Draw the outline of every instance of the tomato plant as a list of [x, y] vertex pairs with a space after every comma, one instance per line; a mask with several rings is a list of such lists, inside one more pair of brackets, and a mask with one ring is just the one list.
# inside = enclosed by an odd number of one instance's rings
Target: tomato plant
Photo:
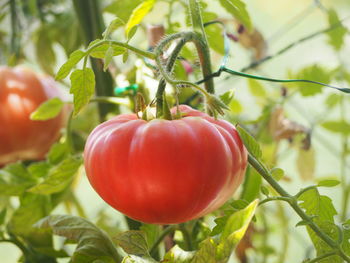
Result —
[[87, 175], [94, 188], [107, 203], [130, 217], [143, 222], [161, 224], [171, 224], [180, 223], [200, 217], [217, 209], [229, 199], [243, 180], [247, 162], [247, 153], [237, 132], [233, 125], [223, 120], [216, 120], [204, 113], [194, 110], [182, 104], [179, 108], [181, 118], [175, 120], [153, 119], [148, 122], [139, 118], [135, 115], [122, 114], [96, 127], [87, 140], [84, 155], [85, 166]]
[[20, 160], [38, 160], [43, 159], [53, 143], [59, 138], [61, 128], [64, 126], [64, 112], [60, 113], [56, 118], [46, 121], [32, 120], [30, 116], [42, 103], [49, 99], [56, 98], [62, 98], [62, 94], [54, 81], [51, 77], [37, 74], [28, 68], [22, 67], [17, 67], [11, 68], [2, 66], [0, 69], [0, 99], [2, 103], [0, 111], [0, 121], [3, 128], [0, 131], [0, 165], [2, 165]]
[[[350, 184], [348, 176], [350, 165], [350, 119], [347, 113], [350, 100], [349, 36], [348, 11], [350, 2], [346, 0], [273, 1], [213, 0], [9, 0], [0, 2], [0, 64], [0, 86], [0, 249], [1, 263], [23, 262], [28, 263], [186, 263], [280, 263], [295, 262], [350, 263]], [[62, 97], [59, 89], [70, 92]]]

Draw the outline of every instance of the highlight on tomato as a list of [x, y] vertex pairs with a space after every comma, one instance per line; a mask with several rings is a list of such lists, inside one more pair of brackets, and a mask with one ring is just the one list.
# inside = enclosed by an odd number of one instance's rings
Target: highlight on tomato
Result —
[[[86, 173], [91, 184], [96, 191], [108, 204], [131, 218], [147, 223], [158, 224], [176, 224], [203, 216], [217, 209], [228, 200], [243, 181], [247, 162], [247, 152], [234, 126], [227, 121], [214, 119], [205, 113], [195, 110], [188, 106], [180, 105], [181, 117], [173, 120], [155, 119], [148, 121], [141, 119], [135, 114], [123, 114], [101, 124], [95, 128], [89, 136], [85, 147], [84, 156]], [[171, 110], [175, 116], [176, 107]]]
[[43, 159], [50, 147], [59, 137], [60, 131], [64, 124], [64, 112], [61, 112], [58, 116], [53, 119], [44, 121], [35, 121], [30, 119], [30, 114], [37, 109], [39, 105], [51, 98], [58, 97], [62, 98], [62, 94], [52, 78], [48, 76], [40, 75], [28, 68], [22, 66], [18, 66], [13, 68], [2, 66], [0, 68], [0, 100], [1, 104], [0, 111], [0, 121], [1, 125], [0, 134], [0, 166], [19, 160], [34, 160]]

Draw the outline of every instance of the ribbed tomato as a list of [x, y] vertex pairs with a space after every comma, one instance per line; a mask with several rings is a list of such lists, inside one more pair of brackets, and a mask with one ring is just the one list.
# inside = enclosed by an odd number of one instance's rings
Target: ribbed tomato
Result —
[[1, 126], [0, 131], [0, 166], [12, 162], [19, 160], [29, 160], [42, 159], [45, 155], [51, 146], [59, 136], [64, 120], [63, 112], [54, 119], [46, 121], [34, 121], [30, 120], [30, 115], [40, 104], [49, 99], [55, 97], [62, 97], [60, 90], [56, 86], [54, 80], [47, 76], [42, 76], [35, 73], [31, 70], [20, 66], [13, 68], [2, 66], [0, 69], [0, 122]]
[[96, 192], [110, 205], [131, 218], [147, 223], [160, 224], [176, 224], [200, 217], [213, 211], [227, 201], [242, 182], [247, 164], [247, 152], [234, 126], [224, 120], [216, 120], [204, 113], [195, 110], [182, 104], [179, 108], [183, 115], [182, 119], [172, 120], [154, 119], [148, 122], [139, 118], [134, 114], [126, 114], [120, 115], [96, 127], [87, 139], [84, 155], [86, 172], [89, 180]]

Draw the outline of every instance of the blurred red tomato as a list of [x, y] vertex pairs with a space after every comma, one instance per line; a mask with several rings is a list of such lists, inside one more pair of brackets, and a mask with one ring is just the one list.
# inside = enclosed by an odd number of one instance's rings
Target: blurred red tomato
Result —
[[247, 163], [247, 152], [234, 126], [224, 120], [216, 120], [204, 113], [195, 110], [187, 106], [181, 105], [179, 110], [184, 114], [181, 119], [173, 120], [155, 119], [148, 121], [140, 119], [134, 114], [126, 114], [120, 115], [96, 127], [90, 135], [85, 146], [85, 166], [88, 178], [93, 187], [102, 198], [111, 206], [132, 218], [146, 223], [163, 224], [176, 224], [200, 217], [215, 210], [228, 200], [243, 180]]
[[37, 109], [39, 105], [50, 98], [62, 96], [54, 81], [51, 77], [39, 75], [27, 68], [19, 66], [12, 68], [1, 66], [0, 71], [0, 165], [2, 165], [19, 160], [34, 160], [43, 158], [51, 146], [58, 138], [62, 127], [64, 123], [64, 118], [63, 113], [53, 119], [45, 121], [36, 121], [30, 120], [30, 114]]

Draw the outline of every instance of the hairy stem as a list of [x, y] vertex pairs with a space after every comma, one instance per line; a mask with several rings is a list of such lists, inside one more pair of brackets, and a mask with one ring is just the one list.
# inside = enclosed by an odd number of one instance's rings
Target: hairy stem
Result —
[[[188, 0], [189, 11], [191, 16], [191, 20], [194, 32], [199, 36], [200, 41], [195, 43], [199, 56], [203, 72], [203, 78], [212, 74], [211, 66], [210, 51], [208, 42], [204, 28], [200, 9], [200, 5], [198, 0]], [[209, 79], [206, 83], [206, 90], [210, 93], [214, 94], [215, 91], [213, 79]]]
[[250, 164], [282, 197], [288, 198], [288, 203], [293, 209], [303, 220], [307, 222], [309, 227], [315, 232], [315, 234], [336, 251], [336, 253], [346, 261], [350, 263], [350, 257], [345, 254], [340, 245], [336, 242], [320, 229], [318, 225], [313, 222], [312, 218], [307, 215], [298, 204], [297, 199], [289, 194], [271, 175], [270, 173], [264, 165], [250, 154], [249, 153], [248, 160]]
[[155, 49], [155, 59], [158, 67], [162, 76], [166, 81], [167, 82], [174, 86], [179, 86], [181, 85], [186, 86], [190, 86], [196, 89], [204, 94], [207, 98], [210, 97], [209, 93], [210, 87], [209, 89], [206, 82], [206, 90], [203, 89], [199, 86], [189, 81], [177, 80], [172, 78], [169, 73], [163, 65], [162, 56], [164, 48], [173, 40], [181, 38], [185, 43], [190, 42], [200, 43], [201, 41], [197, 34], [193, 32], [182, 32], [175, 34], [171, 35], [167, 38], [160, 42], [158, 46]]
[[175, 225], [170, 225], [165, 228], [157, 239], [152, 246], [150, 250], [150, 255], [152, 256], [156, 254], [157, 252], [158, 247], [165, 237], [176, 230], [177, 228], [177, 226]]

